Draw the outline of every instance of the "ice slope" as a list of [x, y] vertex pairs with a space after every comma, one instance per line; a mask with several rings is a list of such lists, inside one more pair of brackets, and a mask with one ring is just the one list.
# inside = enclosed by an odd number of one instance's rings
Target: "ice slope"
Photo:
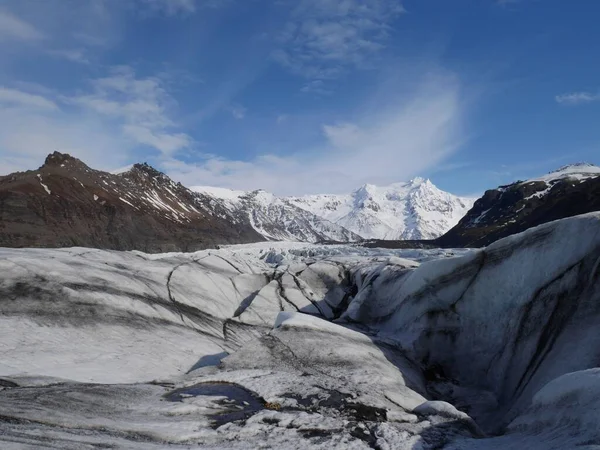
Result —
[[[185, 448], [242, 449], [266, 448], [499, 449], [549, 449], [594, 448], [600, 441], [598, 411], [600, 404], [598, 325], [600, 321], [600, 212], [557, 221], [502, 240], [482, 250], [466, 251], [454, 257], [447, 251], [394, 251], [273, 243], [230, 247], [208, 253], [152, 255], [80, 250], [1, 250], [2, 278], [0, 350], [0, 446], [76, 449], [110, 445], [117, 448], [162, 448], [184, 444]], [[128, 330], [87, 351], [84, 345], [74, 362], [65, 339], [47, 345], [43, 343], [64, 335], [75, 341], [83, 333], [99, 341], [112, 334], [107, 325]], [[103, 385], [39, 378], [45, 374], [88, 382], [90, 372], [101, 371], [105, 363], [105, 382], [127, 381], [132, 384]], [[158, 331], [164, 333], [145, 350], [134, 340]], [[188, 340], [192, 356], [171, 344]], [[116, 354], [132, 362], [131, 367], [110, 360]]]
[[[322, 282], [332, 276], [341, 283], [348, 267], [358, 259], [386, 261], [393, 255], [404, 255], [418, 259], [443, 257], [448, 251], [392, 251], [335, 246], [331, 247], [297, 243], [260, 243], [247, 246], [233, 246], [221, 250], [151, 255], [138, 252], [116, 252], [81, 248], [61, 249], [0, 249], [0, 375], [25, 373], [65, 378], [89, 382], [122, 382], [145, 381], [186, 372], [197, 363], [210, 357], [234, 350], [256, 334], [252, 327], [269, 330], [280, 310], [301, 310], [333, 318], [336, 306], [345, 294], [344, 287], [329, 289], [331, 283]], [[346, 256], [346, 262], [331, 262], [315, 265], [303, 275], [299, 273], [315, 261]]]
[[383, 187], [367, 184], [348, 195], [318, 195], [290, 198], [290, 202], [317, 215], [336, 223], [368, 239], [401, 240], [435, 239], [457, 224], [474, 203], [474, 199], [458, 197], [440, 190], [428, 180], [421, 178], [416, 178], [406, 183], [398, 183]]
[[485, 428], [496, 431], [522, 413], [537, 392], [546, 384], [563, 374], [595, 367], [600, 360], [600, 339], [596, 331], [600, 318], [600, 213], [592, 213], [547, 224], [507, 238], [463, 257], [430, 261], [413, 270], [400, 273], [381, 269], [375, 281], [362, 286], [346, 311], [346, 318], [377, 328], [379, 337], [394, 341], [413, 359], [421, 362], [441, 379], [456, 380], [461, 387], [446, 385], [438, 388], [453, 391], [458, 403], [469, 403], [468, 399], [462, 397], [465, 388], [485, 390], [489, 405], [473, 407], [472, 416]]
[[322, 217], [298, 207], [284, 199], [262, 190], [249, 192], [237, 191], [220, 188], [198, 186], [190, 188], [219, 208], [214, 209], [218, 212], [223, 208], [230, 214], [234, 221], [238, 219], [251, 225], [251, 227], [268, 240], [284, 240], [314, 243], [324, 241], [351, 242], [362, 240], [360, 236]]

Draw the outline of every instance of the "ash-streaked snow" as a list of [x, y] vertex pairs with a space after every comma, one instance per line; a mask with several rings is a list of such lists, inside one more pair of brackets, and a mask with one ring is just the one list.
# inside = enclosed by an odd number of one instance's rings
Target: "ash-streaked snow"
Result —
[[179, 445], [186, 448], [241, 449], [267, 448], [498, 449], [512, 448], [547, 449], [593, 448], [600, 440], [597, 411], [600, 407], [599, 355], [600, 287], [600, 212], [550, 223], [500, 241], [483, 250], [389, 250], [290, 243], [265, 243], [198, 252], [155, 255], [74, 248], [60, 250], [0, 249], [0, 415], [0, 448], [162, 448]]

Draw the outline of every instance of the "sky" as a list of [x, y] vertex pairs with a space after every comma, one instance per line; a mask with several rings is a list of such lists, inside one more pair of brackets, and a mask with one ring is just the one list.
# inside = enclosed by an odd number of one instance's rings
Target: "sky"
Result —
[[188, 186], [201, 185], [247, 190], [260, 188], [282, 195], [349, 192], [366, 183], [383, 185], [422, 176], [431, 179], [439, 188], [461, 195], [476, 196], [499, 185], [533, 177], [573, 162], [600, 163], [600, 60], [598, 56], [600, 2], [553, 0], [27, 0], [0, 0], [0, 174], [38, 168], [53, 150], [73, 154], [93, 168], [112, 171], [136, 162], [147, 162]]

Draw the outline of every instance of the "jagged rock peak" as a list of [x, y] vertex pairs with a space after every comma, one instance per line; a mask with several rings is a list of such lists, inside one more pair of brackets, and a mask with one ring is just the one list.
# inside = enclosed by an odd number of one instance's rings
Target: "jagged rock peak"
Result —
[[80, 160], [74, 157], [67, 153], [63, 153], [56, 151], [47, 156], [44, 163], [44, 166], [59, 166], [64, 165], [68, 163], [73, 163], [84, 164]]
[[148, 174], [154, 177], [165, 176], [165, 174], [156, 169], [150, 165], [146, 162], [142, 162], [144, 163], [138, 163], [134, 164], [132, 169], [134, 169]]

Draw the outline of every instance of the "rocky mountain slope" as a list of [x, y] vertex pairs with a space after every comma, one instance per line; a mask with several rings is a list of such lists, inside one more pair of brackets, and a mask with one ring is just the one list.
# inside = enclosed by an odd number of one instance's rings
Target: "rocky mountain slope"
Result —
[[406, 183], [398, 183], [382, 187], [367, 184], [348, 195], [317, 195], [289, 198], [289, 202], [346, 228], [367, 239], [396, 240], [412, 240], [437, 238], [454, 226], [472, 206], [474, 199], [459, 197], [440, 190], [428, 180], [421, 178], [416, 178]]
[[485, 192], [484, 196], [476, 201], [473, 207], [459, 223], [433, 244], [445, 247], [479, 247], [487, 245], [499, 239], [550, 221], [585, 213], [600, 210], [600, 167], [584, 163], [565, 166], [542, 177], [524, 181], [520, 181]]
[[263, 190], [258, 190], [249, 192], [237, 191], [219, 188], [198, 186], [190, 188], [202, 197], [207, 204], [213, 205], [220, 215], [225, 210], [225, 217], [247, 223], [262, 236], [270, 240], [286, 240], [315, 243], [325, 241], [352, 242], [362, 240], [360, 236], [337, 224], [296, 206], [283, 198], [279, 198]]
[[80, 246], [124, 250], [136, 249], [148, 252], [191, 251], [214, 247], [219, 244], [253, 242], [264, 240], [249, 225], [224, 219], [192, 192], [146, 164], [137, 164], [127, 171], [116, 175], [91, 169], [79, 160], [68, 155], [55, 152], [47, 158], [44, 165], [37, 170], [0, 177], [0, 247], [63, 247]]
[[190, 448], [235, 449], [270, 448], [474, 450], [507, 449], [557, 450], [594, 447], [600, 440], [600, 385], [598, 327], [600, 323], [600, 213], [591, 213], [542, 225], [479, 250], [462, 250], [460, 257], [449, 257], [450, 251], [391, 251], [286, 243], [264, 243], [191, 253], [158, 255], [85, 249], [0, 249], [0, 447], [76, 449], [106, 447], [139, 449]]

